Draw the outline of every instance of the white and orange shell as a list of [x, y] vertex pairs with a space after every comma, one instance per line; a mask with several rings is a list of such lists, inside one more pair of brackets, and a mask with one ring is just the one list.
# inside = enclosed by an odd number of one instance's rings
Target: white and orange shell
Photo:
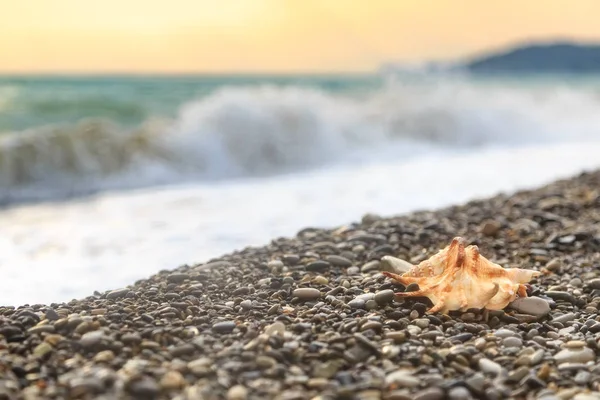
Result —
[[406, 286], [412, 283], [419, 284], [419, 291], [396, 293], [396, 298], [417, 297], [428, 297], [434, 305], [427, 313], [433, 313], [438, 312], [445, 313], [456, 310], [464, 311], [471, 308], [495, 310], [503, 309], [518, 296], [527, 297], [526, 285], [531, 279], [540, 275], [538, 271], [514, 268], [506, 269], [490, 261], [481, 255], [477, 246], [473, 245], [465, 247], [465, 241], [459, 237], [455, 237], [449, 245], [430, 258], [413, 267], [408, 271], [401, 275], [383, 271], [384, 275], [397, 281]]

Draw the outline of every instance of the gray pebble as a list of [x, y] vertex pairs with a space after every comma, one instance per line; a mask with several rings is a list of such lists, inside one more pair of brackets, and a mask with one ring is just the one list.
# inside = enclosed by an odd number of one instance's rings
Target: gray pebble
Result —
[[389, 373], [385, 378], [385, 382], [387, 386], [394, 385], [401, 387], [405, 387], [410, 388], [418, 386], [420, 382], [419, 378], [415, 377], [407, 370], [402, 369]]
[[336, 255], [329, 255], [325, 257], [325, 260], [332, 264], [332, 265], [344, 268], [352, 266], [352, 261], [345, 257], [340, 256]]
[[573, 349], [564, 349], [555, 355], [554, 354], [554, 359], [557, 364], [568, 363], [584, 363], [595, 360], [595, 354], [593, 350], [586, 347], [587, 348]]
[[293, 291], [293, 297], [295, 297], [299, 298], [303, 300], [313, 300], [317, 299], [321, 297], [321, 293], [318, 289], [312, 288], [298, 288]]
[[516, 337], [507, 337], [502, 340], [502, 342], [503, 346], [508, 347], [512, 347], [521, 348], [523, 344], [521, 339], [520, 339]]
[[213, 331], [220, 333], [229, 333], [233, 331], [235, 329], [236, 325], [234, 321], [222, 321], [224, 322], [219, 322], [214, 324], [212, 327]]
[[105, 336], [103, 331], [94, 331], [83, 334], [79, 342], [83, 348], [88, 350], [92, 349], [101, 343]]
[[239, 304], [243, 309], [248, 310], [252, 309], [252, 301], [250, 300], [245, 300], [241, 302]]
[[502, 371], [503, 369], [501, 365], [489, 359], [485, 358], [481, 358], [478, 363], [480, 371], [494, 375], [499, 375]]
[[381, 270], [398, 274], [402, 274], [410, 270], [413, 266], [412, 264], [404, 260], [390, 256], [385, 256], [381, 258], [381, 262], [380, 266]]
[[541, 317], [547, 315], [551, 310], [550, 306], [548, 302], [538, 297], [532, 296], [534, 297], [526, 297], [518, 298], [510, 304], [510, 307], [522, 313], [536, 316]]
[[347, 274], [350, 275], [358, 275], [360, 273], [360, 269], [356, 266], [352, 266], [347, 269]]
[[354, 299], [348, 302], [348, 305], [353, 308], [357, 309], [361, 309], [365, 307], [365, 303], [366, 303], [364, 300], [357, 298]]
[[575, 315], [574, 313], [567, 313], [553, 319], [553, 322], [557, 322], [564, 323], [574, 320], [576, 316]]
[[514, 332], [510, 330], [506, 329], [499, 329], [494, 332], [494, 336], [496, 336], [502, 338], [513, 337], [518, 335]]
[[158, 395], [159, 391], [159, 387], [157, 383], [154, 379], [147, 377], [143, 377], [143, 378], [136, 380], [129, 385], [129, 389], [130, 393], [136, 396], [141, 398], [148, 399], [154, 398]]
[[390, 289], [385, 289], [387, 290], [383, 290], [376, 293], [374, 299], [378, 304], [383, 305], [387, 304], [393, 301], [394, 297], [394, 291]]
[[167, 281], [169, 282], [176, 283], [180, 283], [188, 279], [189, 279], [189, 275], [185, 273], [172, 273], [167, 277]]
[[361, 272], [365, 273], [375, 271], [379, 271], [380, 267], [380, 262], [377, 260], [373, 260], [368, 262], [361, 267]]
[[459, 386], [451, 388], [448, 392], [448, 399], [453, 400], [469, 400], [473, 398], [467, 388], [460, 386]]
[[379, 308], [379, 306], [377, 302], [374, 300], [373, 299], [366, 301], [365, 306], [365, 308], [368, 310], [374, 310], [378, 308]]
[[106, 298], [111, 299], [116, 299], [122, 297], [124, 297], [129, 291], [129, 289], [125, 288], [121, 289], [119, 289], [111, 291], [106, 295]]

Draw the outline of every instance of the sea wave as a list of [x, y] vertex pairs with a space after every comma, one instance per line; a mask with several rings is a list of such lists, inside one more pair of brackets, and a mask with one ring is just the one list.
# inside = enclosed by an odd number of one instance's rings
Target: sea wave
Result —
[[593, 91], [567, 87], [547, 86], [521, 88], [517, 86], [492, 86], [447, 80], [433, 85], [415, 85], [395, 84], [360, 96], [336, 95], [317, 89], [290, 86], [224, 87], [208, 96], [183, 104], [173, 119], [150, 119], [134, 129], [123, 127], [109, 119], [85, 119], [75, 124], [46, 126], [0, 135], [0, 200], [10, 201], [33, 197], [44, 198], [111, 188], [137, 187], [193, 179], [219, 179], [287, 173], [347, 162], [368, 162], [395, 155], [408, 157], [432, 150], [446, 151], [484, 146], [516, 146], [557, 141], [578, 141], [599, 140], [600, 115], [597, 111], [600, 101]]

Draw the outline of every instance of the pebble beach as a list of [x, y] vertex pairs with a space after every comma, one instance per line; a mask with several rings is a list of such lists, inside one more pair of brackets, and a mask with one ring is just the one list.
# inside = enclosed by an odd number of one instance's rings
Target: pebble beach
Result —
[[[164, 271], [130, 285], [69, 302], [0, 307], [0, 399], [358, 399], [362, 400], [509, 399], [600, 399], [600, 171], [588, 172], [538, 188], [480, 200], [433, 211], [420, 211], [395, 217], [367, 214], [358, 222], [329, 229], [306, 228], [289, 238], [276, 238], [263, 247], [250, 247], [201, 263]], [[501, 311], [470, 310], [443, 315], [424, 312], [432, 305], [425, 297], [396, 302], [393, 292], [416, 290], [392, 282], [380, 272], [397, 270], [384, 256], [394, 256], [416, 264], [435, 253], [460, 235], [470, 244], [477, 244], [483, 256], [504, 266], [539, 270], [543, 274], [530, 283], [527, 298], [520, 298]]]

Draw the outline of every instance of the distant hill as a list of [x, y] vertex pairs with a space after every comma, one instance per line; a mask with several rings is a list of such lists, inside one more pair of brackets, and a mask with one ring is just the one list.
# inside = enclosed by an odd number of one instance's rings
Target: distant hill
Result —
[[553, 44], [539, 44], [523, 46], [505, 52], [487, 55], [472, 59], [464, 64], [465, 68], [473, 72], [491, 73], [512, 72], [531, 72], [550, 73], [554, 72], [567, 73], [600, 72], [600, 45], [585, 45], [569, 43], [555, 43]]

